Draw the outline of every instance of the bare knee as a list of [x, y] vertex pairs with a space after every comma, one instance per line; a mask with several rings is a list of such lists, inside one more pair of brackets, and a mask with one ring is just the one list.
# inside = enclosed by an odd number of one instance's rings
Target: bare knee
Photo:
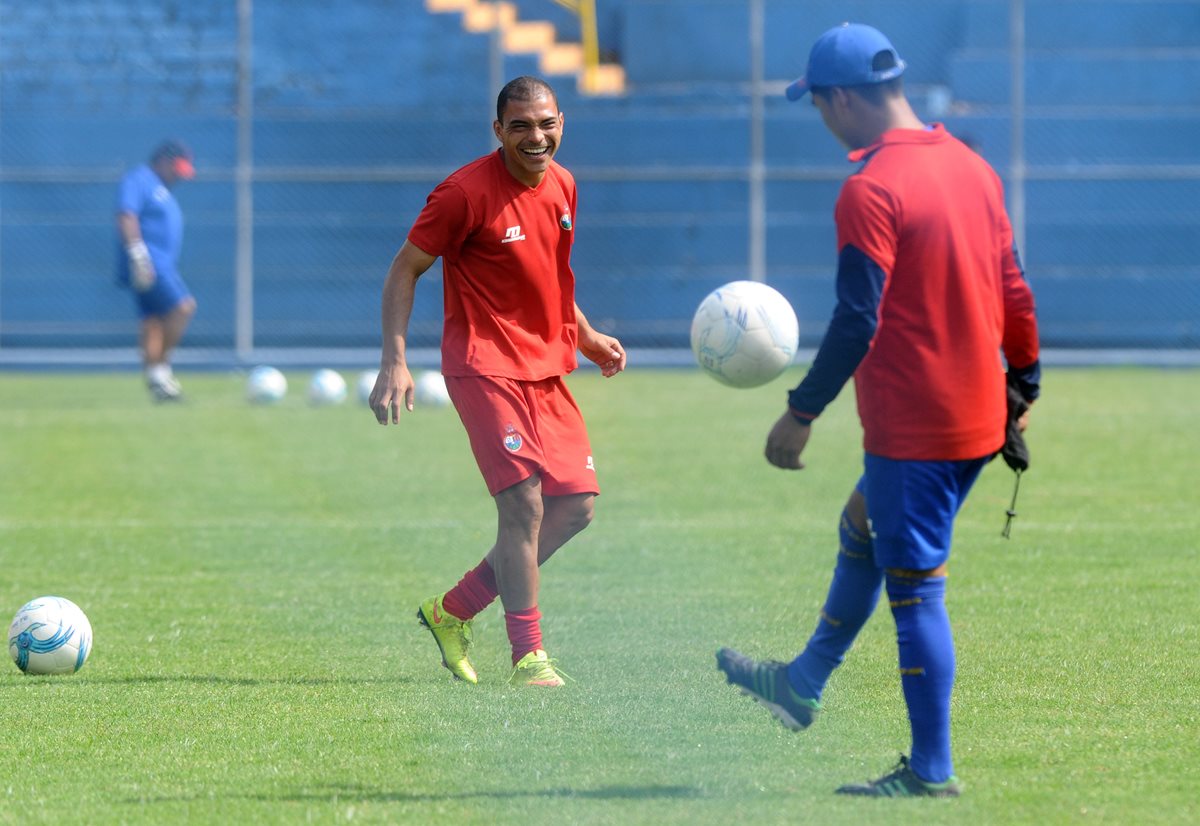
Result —
[[566, 514], [567, 527], [572, 535], [576, 534], [587, 528], [594, 518], [594, 502], [595, 496], [591, 494], [584, 494], [579, 496], [563, 497], [574, 501], [569, 502]]
[[536, 536], [542, 522], [544, 511], [540, 479], [534, 476], [497, 493], [494, 498], [497, 506], [499, 522], [499, 531], [501, 536], [512, 535], [528, 538]]
[[864, 536], [869, 536], [869, 526], [866, 500], [864, 495], [856, 489], [851, 494], [845, 506], [845, 512], [853, 528], [860, 534]]
[[192, 297], [188, 297], [182, 301], [171, 311], [171, 315], [176, 323], [189, 321], [195, 313], [197, 308], [197, 301]]

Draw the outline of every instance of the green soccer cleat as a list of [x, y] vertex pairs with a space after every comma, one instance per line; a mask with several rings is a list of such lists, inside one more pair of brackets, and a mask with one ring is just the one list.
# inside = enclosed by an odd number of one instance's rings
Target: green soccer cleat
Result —
[[516, 664], [509, 680], [511, 686], [530, 686], [559, 687], [565, 685], [564, 674], [555, 667], [555, 661], [549, 657], [544, 650], [538, 649], [524, 655]]
[[446, 612], [442, 605], [444, 594], [428, 598], [419, 606], [417, 617], [421, 624], [431, 632], [441, 651], [443, 664], [451, 673], [457, 679], [474, 684], [478, 682], [476, 671], [468, 659], [467, 653], [472, 641], [471, 621], [464, 621]]
[[962, 785], [954, 775], [942, 783], [932, 783], [921, 779], [912, 769], [906, 756], [901, 755], [898, 765], [892, 772], [880, 778], [861, 785], [844, 785], [836, 790], [836, 794], [875, 797], [924, 797], [947, 798], [959, 797], [962, 792]]
[[788, 729], [795, 731], [803, 730], [812, 724], [822, 707], [816, 699], [802, 697], [795, 692], [787, 676], [785, 664], [777, 661], [758, 662], [730, 648], [721, 648], [716, 654], [718, 667], [726, 676], [727, 682], [738, 687], [743, 693], [761, 704]]

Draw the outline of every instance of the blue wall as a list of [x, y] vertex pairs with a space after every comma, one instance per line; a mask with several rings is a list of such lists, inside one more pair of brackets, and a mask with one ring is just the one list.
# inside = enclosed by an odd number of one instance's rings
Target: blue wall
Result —
[[[129, 296], [112, 286], [114, 184], [165, 135], [182, 135], [196, 148], [199, 178], [177, 190], [188, 222], [182, 270], [202, 304], [188, 343], [224, 347], [233, 341], [236, 20], [229, 2], [131, 4], [118, 0], [0, 1], [0, 346], [128, 344], [132, 323]], [[388, 264], [431, 187], [453, 168], [489, 150], [493, 99], [488, 36], [463, 33], [457, 14], [429, 15], [419, 0], [353, 0], [336, 4], [258, 0], [255, 4], [255, 320], [258, 345], [376, 346], [379, 289]], [[1200, 62], [1191, 49], [1200, 35], [1200, 3], [1027, 0], [1026, 259], [1048, 345], [1196, 347], [1200, 342], [1200, 271], [1191, 252], [1200, 226], [1200, 180], [1171, 170], [1200, 165]], [[747, 275], [749, 118], [746, 4], [732, 0], [602, 0], [598, 5], [602, 47], [627, 70], [631, 91], [615, 100], [582, 97], [568, 77], [552, 77], [568, 120], [560, 159], [576, 173], [582, 195], [575, 259], [580, 301], [592, 318], [634, 345], [683, 345], [694, 305], [716, 284]], [[823, 29], [849, 18], [885, 28], [911, 65], [905, 81], [920, 114], [978, 142], [982, 154], [1006, 177], [1011, 153], [1007, 5], [987, 0], [936, 0], [914, 5], [881, 0], [766, 0], [766, 76], [776, 89], [802, 72], [808, 46]], [[850, 166], [810, 105], [766, 100], [768, 278], [798, 306], [805, 344], [817, 343], [832, 304], [833, 201]], [[437, 343], [441, 302], [437, 268], [422, 281], [412, 330], [415, 346]], [[522, 19], [542, 13], [570, 35], [573, 21], [551, 0], [521, 0]], [[510, 56], [502, 66], [505, 76], [538, 71], [534, 57]]]

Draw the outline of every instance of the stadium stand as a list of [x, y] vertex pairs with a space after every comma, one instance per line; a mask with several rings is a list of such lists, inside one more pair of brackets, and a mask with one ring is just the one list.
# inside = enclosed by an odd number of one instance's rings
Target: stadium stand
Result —
[[[179, 192], [188, 224], [183, 268], [201, 303], [189, 345], [227, 349], [233, 340], [238, 80], [238, 4], [213, 0], [135, 4], [121, 0], [0, 0], [0, 348], [124, 345], [131, 331], [127, 298], [111, 285], [113, 188], [122, 169], [140, 160], [163, 135], [182, 135], [196, 148], [200, 176]], [[257, 346], [371, 347], [377, 343], [378, 293], [384, 270], [430, 187], [447, 172], [494, 146], [489, 126], [497, 79], [544, 71], [550, 46], [505, 51], [463, 11], [434, 11], [435, 0], [345, 0], [334, 5], [258, 0], [253, 3], [254, 313]], [[1200, 347], [1200, 271], [1191, 249], [1200, 221], [1196, 200], [1200, 145], [1200, 3], [1165, 0], [1026, 0], [1025, 250], [1048, 345], [1067, 347]], [[747, 3], [730, 0], [596, 0], [601, 58], [620, 69], [621, 94], [588, 95], [568, 59], [550, 74], [568, 118], [561, 160], [576, 173], [582, 195], [575, 260], [582, 306], [632, 346], [685, 346], [691, 311], [713, 285], [749, 275], [751, 70]], [[805, 345], [817, 343], [832, 301], [833, 201], [849, 166], [811, 107], [781, 100], [782, 84], [802, 71], [808, 44], [825, 28], [850, 17], [885, 29], [912, 66], [905, 80], [921, 115], [973, 140], [1004, 178], [1011, 174], [1009, 4], [1003, 0], [929, 0], [918, 5], [871, 0], [764, 0], [766, 276], [798, 306]], [[578, 18], [551, 0], [506, 3], [509, 21], [550, 26], [557, 47], [579, 39]], [[420, 346], [437, 343], [440, 296], [436, 270], [424, 280], [412, 331]]]

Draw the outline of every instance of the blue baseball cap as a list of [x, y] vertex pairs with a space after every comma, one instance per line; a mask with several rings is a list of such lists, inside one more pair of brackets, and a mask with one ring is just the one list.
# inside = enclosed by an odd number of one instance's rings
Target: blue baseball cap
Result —
[[[837, 86], [842, 87], [881, 83], [900, 76], [907, 66], [884, 34], [871, 26], [846, 22], [829, 30], [820, 36], [811, 49], [805, 75], [786, 87], [786, 97], [792, 101], [799, 100], [814, 86], [822, 87]], [[894, 60], [889, 67], [877, 70], [872, 67], [879, 52], [890, 52]]]

